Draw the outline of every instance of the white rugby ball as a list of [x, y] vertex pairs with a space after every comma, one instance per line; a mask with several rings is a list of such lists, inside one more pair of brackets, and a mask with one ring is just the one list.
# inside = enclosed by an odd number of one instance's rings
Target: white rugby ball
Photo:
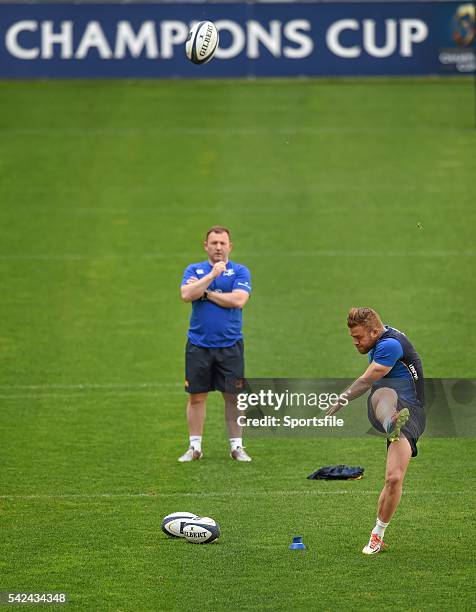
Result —
[[164, 533], [169, 536], [182, 538], [185, 537], [183, 533], [183, 528], [190, 520], [195, 519], [198, 515], [188, 512], [176, 512], [168, 515], [162, 520], [161, 528]]
[[201, 544], [206, 543], [210, 543], [216, 540], [220, 535], [220, 527], [216, 521], [209, 517], [196, 517], [196, 518], [187, 522], [183, 528], [183, 535], [189, 542]]
[[190, 30], [188, 37], [185, 44], [186, 54], [189, 60], [196, 64], [204, 64], [211, 60], [215, 53], [219, 42], [219, 37], [218, 32], [214, 24], [209, 21], [201, 21], [193, 26]]

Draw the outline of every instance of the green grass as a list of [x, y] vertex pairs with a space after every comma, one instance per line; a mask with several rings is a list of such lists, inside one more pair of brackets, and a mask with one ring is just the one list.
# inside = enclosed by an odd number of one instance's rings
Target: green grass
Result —
[[[168, 82], [3, 82], [0, 88], [0, 209], [2, 214], [0, 369], [1, 428], [0, 433], [0, 590], [68, 591], [72, 607], [119, 610], [348, 609], [470, 610], [473, 604], [474, 439], [422, 438], [419, 457], [411, 463], [401, 505], [387, 532], [389, 553], [369, 559], [359, 554], [374, 520], [376, 501], [383, 477], [385, 445], [376, 439], [252, 439], [247, 446], [254, 463], [239, 466], [229, 461], [220, 398], [210, 397], [203, 462], [180, 466], [176, 460], [187, 445], [183, 390], [183, 355], [189, 307], [178, 299], [179, 281], [185, 264], [202, 259], [201, 244], [204, 229], [217, 222], [232, 227], [236, 260], [252, 269], [254, 293], [244, 312], [248, 376], [353, 377], [361, 373], [366, 361], [351, 347], [344, 321], [351, 305], [372, 305], [391, 324], [407, 332], [419, 351], [428, 377], [475, 378], [475, 349], [469, 341], [475, 322], [474, 176], [476, 171], [473, 87], [470, 80], [347, 80], [336, 81]], [[161, 517], [178, 509], [211, 515], [221, 523], [223, 535], [213, 546], [198, 546], [166, 539], [160, 531]], [[310, 482], [304, 477], [321, 465], [343, 462], [367, 468], [363, 481], [343, 483]], [[292, 535], [302, 535], [308, 547], [304, 553], [287, 550]]]

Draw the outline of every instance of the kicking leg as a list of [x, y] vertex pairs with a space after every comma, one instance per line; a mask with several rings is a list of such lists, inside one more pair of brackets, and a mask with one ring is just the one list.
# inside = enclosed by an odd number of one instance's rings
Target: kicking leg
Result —
[[374, 392], [371, 397], [372, 408], [376, 418], [382, 425], [385, 431], [389, 433], [393, 427], [393, 423], [397, 413], [398, 395], [392, 388], [384, 388], [382, 387]]
[[372, 408], [377, 419], [381, 424], [384, 430], [388, 435], [389, 440], [393, 442], [398, 440], [400, 435], [401, 430], [408, 420], [410, 416], [408, 408], [404, 408], [399, 411], [397, 410], [398, 402], [398, 395], [392, 388], [382, 387], [376, 391], [371, 397]]

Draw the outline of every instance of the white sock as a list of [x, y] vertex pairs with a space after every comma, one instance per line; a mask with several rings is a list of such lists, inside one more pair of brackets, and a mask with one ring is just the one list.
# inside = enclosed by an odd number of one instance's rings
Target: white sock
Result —
[[193, 449], [199, 451], [197, 452], [201, 452], [202, 436], [198, 436], [194, 435], [196, 436], [191, 436], [189, 437], [190, 443], [190, 447], [193, 447]]
[[393, 416], [389, 417], [386, 417], [383, 422], [383, 426], [384, 430], [388, 433], [391, 433], [395, 427], [395, 421]]
[[383, 539], [386, 527], [387, 527], [389, 523], [386, 523], [382, 521], [377, 517], [376, 524], [373, 530], [372, 529], [372, 533], [378, 535], [379, 539]]
[[231, 450], [232, 451], [238, 448], [238, 447], [242, 447], [242, 439], [241, 437], [239, 438], [229, 438]]

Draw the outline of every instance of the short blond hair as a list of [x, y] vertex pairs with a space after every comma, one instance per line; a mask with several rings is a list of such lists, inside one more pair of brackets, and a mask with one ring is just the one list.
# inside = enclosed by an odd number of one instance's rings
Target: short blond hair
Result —
[[351, 328], [358, 326], [363, 326], [368, 329], [375, 329], [383, 326], [380, 316], [376, 311], [368, 307], [352, 307], [348, 313], [347, 322], [348, 327]]

